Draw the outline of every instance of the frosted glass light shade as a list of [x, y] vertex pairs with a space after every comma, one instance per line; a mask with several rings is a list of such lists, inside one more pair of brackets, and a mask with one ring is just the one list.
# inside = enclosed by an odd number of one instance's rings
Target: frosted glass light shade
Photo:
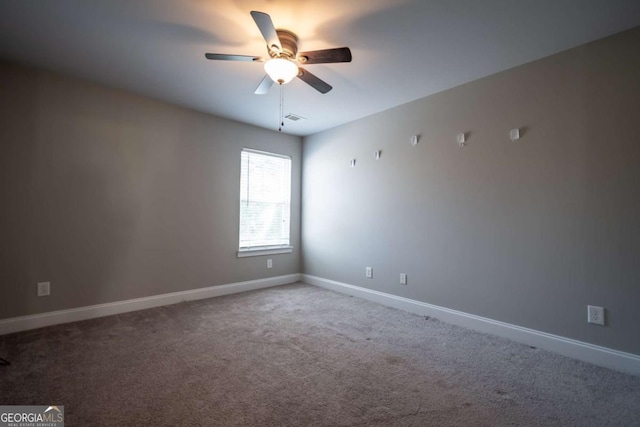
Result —
[[267, 61], [264, 66], [265, 71], [274, 82], [282, 84], [285, 84], [289, 82], [298, 75], [298, 68], [292, 61], [281, 58], [274, 58]]

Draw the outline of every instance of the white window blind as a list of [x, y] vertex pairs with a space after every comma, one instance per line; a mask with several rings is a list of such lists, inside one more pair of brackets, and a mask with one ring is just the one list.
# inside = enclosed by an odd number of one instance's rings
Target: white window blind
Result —
[[239, 251], [288, 247], [290, 242], [290, 208], [291, 186], [291, 159], [285, 156], [245, 149], [241, 153], [240, 216]]

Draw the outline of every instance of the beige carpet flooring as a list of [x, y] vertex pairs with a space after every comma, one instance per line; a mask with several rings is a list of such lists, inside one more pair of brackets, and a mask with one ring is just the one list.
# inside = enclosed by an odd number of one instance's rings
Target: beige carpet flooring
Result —
[[303, 284], [296, 284], [45, 328], [0, 337], [0, 356], [10, 360], [11, 366], [0, 366], [0, 404], [65, 405], [66, 426], [640, 426], [640, 379], [495, 337]]

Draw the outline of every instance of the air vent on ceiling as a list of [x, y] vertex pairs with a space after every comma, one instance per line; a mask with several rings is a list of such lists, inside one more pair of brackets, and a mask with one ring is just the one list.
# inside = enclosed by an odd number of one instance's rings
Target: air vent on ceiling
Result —
[[292, 113], [289, 113], [284, 116], [287, 119], [295, 122], [303, 120], [306, 120], [306, 118], [297, 115]]

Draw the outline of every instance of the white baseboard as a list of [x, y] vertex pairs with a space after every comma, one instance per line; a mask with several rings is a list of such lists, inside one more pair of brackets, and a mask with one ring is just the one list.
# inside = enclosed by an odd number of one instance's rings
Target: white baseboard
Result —
[[306, 283], [334, 291], [358, 297], [387, 306], [392, 307], [416, 314], [431, 316], [448, 323], [454, 324], [478, 331], [500, 336], [522, 343], [540, 348], [579, 360], [633, 375], [640, 376], [640, 356], [555, 335], [450, 309], [398, 296], [309, 275], [302, 274], [302, 281]]
[[0, 335], [65, 323], [84, 320], [179, 303], [185, 301], [204, 299], [276, 286], [293, 283], [301, 280], [301, 274], [292, 274], [276, 277], [233, 283], [185, 291], [164, 294], [109, 303], [95, 305], [12, 318], [0, 320]]

